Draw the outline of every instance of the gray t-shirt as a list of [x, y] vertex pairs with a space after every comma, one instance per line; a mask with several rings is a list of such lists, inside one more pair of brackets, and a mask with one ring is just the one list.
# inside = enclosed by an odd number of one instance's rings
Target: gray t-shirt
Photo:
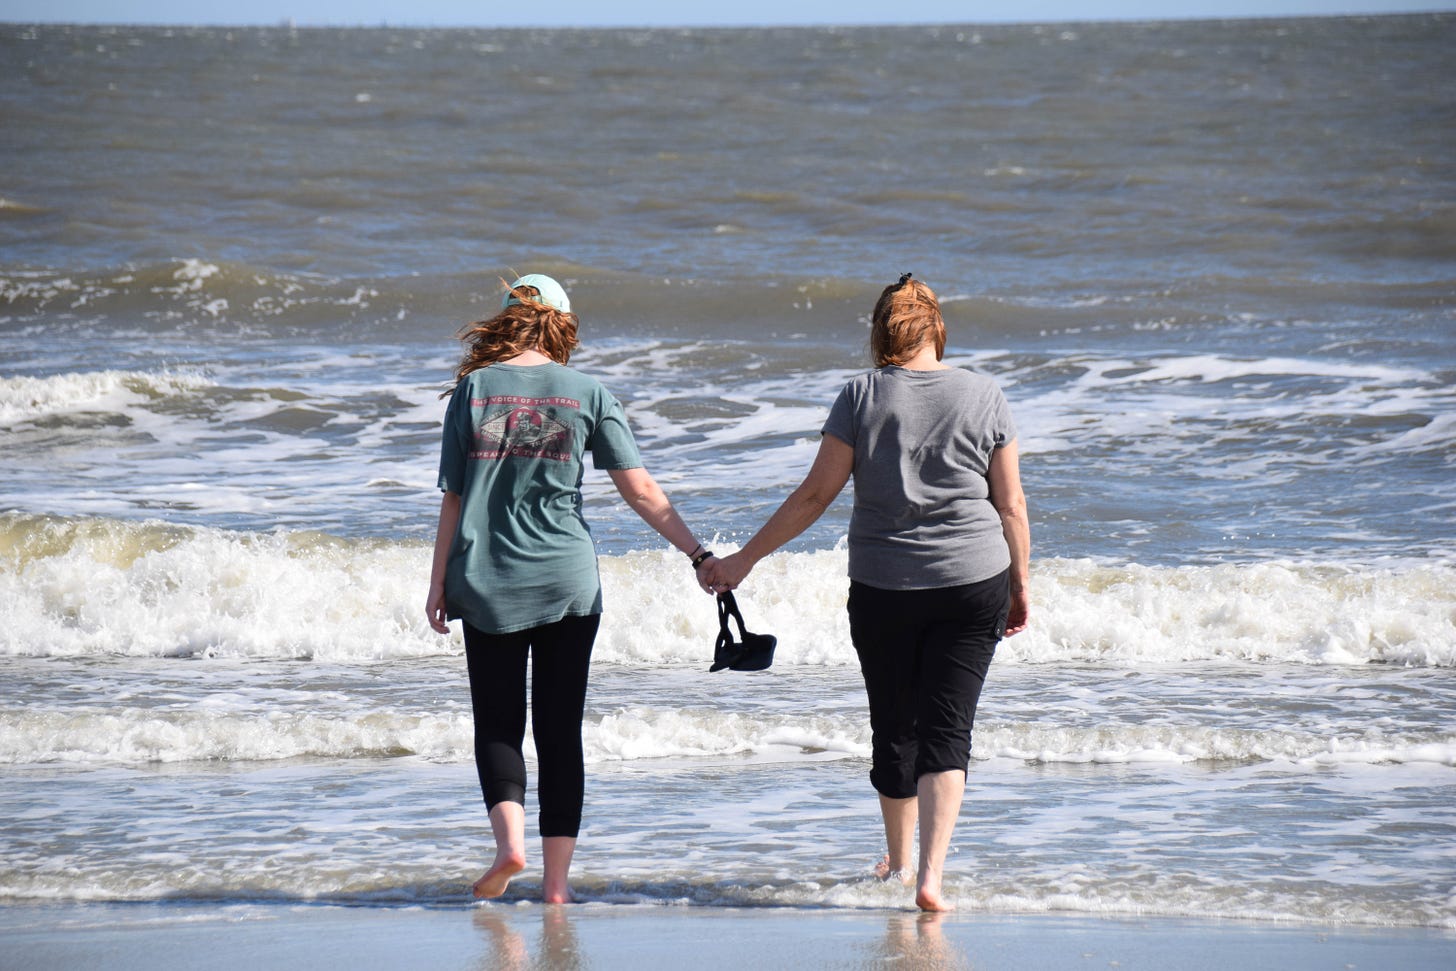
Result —
[[506, 633], [551, 623], [566, 617], [601, 613], [602, 597], [594, 544], [580, 507], [585, 451], [591, 451], [596, 469], [641, 468], [642, 462], [620, 403], [595, 379], [556, 363], [533, 366], [495, 364], [468, 374], [457, 385], [445, 414], [438, 487], [461, 495], [461, 520], [446, 563], [445, 588], [447, 613], [486, 633]]
[[854, 447], [854, 502], [849, 531], [849, 578], [881, 589], [904, 590], [956, 586], [991, 578], [1011, 565], [999, 515], [989, 500], [987, 477], [993, 450], [1012, 441], [1016, 433], [1007, 401], [991, 377], [957, 368], [920, 372], [889, 366], [855, 377], [841, 391], [822, 430]]

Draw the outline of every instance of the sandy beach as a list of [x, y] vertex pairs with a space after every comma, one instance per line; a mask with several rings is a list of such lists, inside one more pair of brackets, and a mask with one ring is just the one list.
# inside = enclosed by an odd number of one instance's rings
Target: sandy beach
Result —
[[589, 903], [563, 907], [522, 903], [390, 908], [281, 903], [220, 903], [212, 906], [188, 903], [25, 905], [0, 908], [0, 934], [6, 942], [0, 967], [37, 970], [85, 967], [166, 969], [421, 968], [537, 969], [596, 968], [731, 968], [1062, 969], [1070, 968], [1171, 969], [1445, 969], [1456, 959], [1456, 935], [1435, 929], [1332, 927], [1175, 919], [1104, 919], [1074, 916], [955, 914], [932, 916], [909, 911], [812, 908], [733, 908]]

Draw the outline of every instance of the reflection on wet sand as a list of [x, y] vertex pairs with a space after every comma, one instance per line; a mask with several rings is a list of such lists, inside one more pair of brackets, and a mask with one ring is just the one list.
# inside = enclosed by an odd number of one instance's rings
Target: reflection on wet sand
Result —
[[874, 964], [909, 971], [949, 971], [953, 969], [970, 969], [972, 965], [968, 957], [956, 943], [945, 938], [942, 928], [947, 915], [940, 913], [895, 913], [888, 918], [883, 939], [873, 953]]
[[541, 914], [540, 935], [533, 949], [517, 928], [526, 923], [519, 919], [511, 919], [489, 906], [477, 909], [472, 918], [474, 926], [483, 933], [489, 945], [476, 964], [483, 971], [572, 971], [588, 966], [581, 954], [567, 905], [545, 905], [531, 908]]

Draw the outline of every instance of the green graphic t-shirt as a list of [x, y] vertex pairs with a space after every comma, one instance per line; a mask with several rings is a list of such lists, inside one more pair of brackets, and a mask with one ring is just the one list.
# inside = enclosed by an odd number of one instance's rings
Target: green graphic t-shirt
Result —
[[640, 456], [620, 403], [595, 379], [556, 363], [533, 366], [494, 364], [463, 377], [453, 393], [444, 420], [438, 487], [461, 495], [461, 517], [446, 566], [445, 587], [447, 613], [486, 633], [506, 633], [550, 623], [566, 617], [601, 613], [602, 599], [594, 543], [582, 513], [581, 485], [586, 451], [591, 451], [595, 468], [609, 470], [642, 467]]

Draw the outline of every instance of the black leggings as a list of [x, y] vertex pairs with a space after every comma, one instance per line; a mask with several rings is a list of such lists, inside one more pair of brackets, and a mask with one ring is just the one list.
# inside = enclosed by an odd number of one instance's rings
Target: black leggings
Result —
[[897, 799], [915, 796], [920, 775], [969, 767], [971, 733], [979, 697], [997, 645], [1003, 635], [1009, 607], [1008, 571], [987, 580], [955, 587], [901, 591], [885, 590], [852, 581], [848, 601], [851, 637], [859, 659], [868, 695], [872, 734], [871, 783], [880, 794]]
[[590, 658], [600, 619], [599, 615], [566, 618], [547, 625], [507, 634], [487, 634], [465, 624], [464, 631], [475, 728], [475, 755], [481, 789], [488, 810], [504, 800], [525, 804], [526, 770], [522, 751], [526, 718], [526, 670], [528, 654], [532, 659], [531, 694], [532, 731], [538, 762], [539, 833], [543, 837], [579, 835], [584, 793], [584, 760], [581, 731]]

